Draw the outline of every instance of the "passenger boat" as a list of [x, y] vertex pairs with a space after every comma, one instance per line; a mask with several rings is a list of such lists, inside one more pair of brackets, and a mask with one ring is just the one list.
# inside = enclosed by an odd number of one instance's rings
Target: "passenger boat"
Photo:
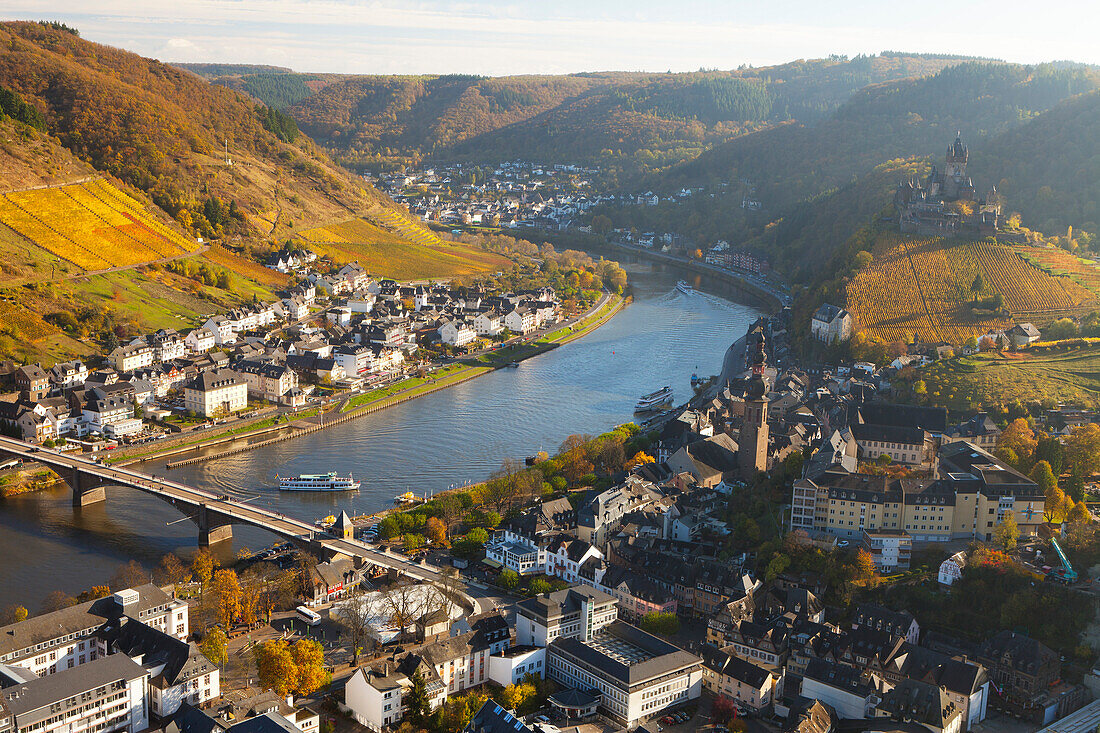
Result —
[[356, 491], [360, 488], [361, 482], [355, 481], [351, 475], [344, 477], [339, 476], [333, 471], [325, 474], [303, 474], [296, 477], [284, 477], [276, 476], [280, 490], [295, 491], [330, 492]]
[[694, 288], [690, 284], [683, 280], [678, 280], [676, 287], [682, 294], [691, 295], [695, 293]]
[[642, 412], [658, 410], [666, 406], [672, 402], [673, 395], [671, 386], [667, 386], [662, 389], [652, 393], [642, 396], [636, 405], [635, 412]]

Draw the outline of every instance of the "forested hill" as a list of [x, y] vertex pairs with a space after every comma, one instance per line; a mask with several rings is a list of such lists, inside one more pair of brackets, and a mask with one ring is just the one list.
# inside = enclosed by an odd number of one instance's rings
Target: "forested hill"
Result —
[[1013, 210], [1020, 211], [1027, 226], [1053, 234], [1063, 234], [1070, 226], [1097, 234], [1100, 230], [1100, 91], [1070, 98], [1045, 113], [997, 136], [980, 148], [971, 146], [970, 166], [976, 172], [994, 182]]
[[220, 78], [216, 82], [239, 88], [274, 106], [292, 103], [288, 110], [304, 129], [346, 163], [370, 168], [429, 157], [487, 162], [515, 157], [621, 165], [631, 170], [649, 170], [691, 158], [709, 146], [790, 117], [809, 121], [831, 112], [867, 84], [935, 73], [963, 58], [884, 53], [876, 56], [802, 61], [771, 67], [673, 74], [611, 72], [550, 76], [477, 77], [473, 76], [353, 76], [262, 74]]
[[292, 73], [292, 69], [285, 67], [257, 64], [200, 63], [173, 62], [169, 65], [181, 68], [207, 79], [215, 79], [220, 77], [269, 74], [274, 75]]
[[[278, 236], [304, 224], [326, 221], [386, 204], [388, 200], [337, 166], [283, 114], [257, 105], [244, 95], [210, 84], [191, 73], [128, 52], [83, 40], [74, 33], [37, 23], [0, 23], [0, 92], [19, 98], [38, 114], [37, 124], [77, 157], [149, 194], [155, 202], [197, 235], [211, 236], [264, 234]], [[237, 216], [211, 223], [204, 215], [212, 198], [233, 206]], [[18, 188], [27, 183], [16, 176], [0, 180], [0, 188]], [[225, 144], [233, 165], [226, 164]]]
[[[939, 155], [960, 129], [973, 151], [982, 148], [983, 140], [1004, 132], [1058, 104], [1068, 97], [1100, 87], [1100, 72], [1090, 67], [1023, 66], [1012, 64], [970, 62], [950, 67], [933, 76], [874, 85], [860, 91], [828, 117], [815, 124], [790, 123], [747, 135], [720, 145], [650, 181], [655, 190], [673, 191], [683, 186], [747, 179], [756, 187], [756, 196], [773, 215], [798, 202], [864, 174], [885, 161], [915, 155]], [[973, 167], [976, 185], [986, 186], [991, 182], [977, 166]]]

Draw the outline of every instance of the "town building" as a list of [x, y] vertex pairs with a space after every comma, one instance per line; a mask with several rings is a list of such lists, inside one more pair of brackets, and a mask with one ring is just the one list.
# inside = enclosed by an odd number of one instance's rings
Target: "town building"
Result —
[[616, 621], [599, 629], [584, 627], [579, 635], [563, 636], [554, 639], [547, 648], [547, 676], [565, 687], [581, 691], [594, 691], [598, 696], [599, 709], [610, 718], [631, 728], [673, 706], [685, 704], [699, 697], [702, 689], [702, 665], [698, 657], [624, 622]]
[[835, 536], [862, 539], [864, 531], [901, 530], [908, 532], [913, 542], [946, 542], [953, 539], [971, 539], [992, 540], [993, 528], [1012, 512], [1023, 536], [1035, 535], [1042, 520], [1044, 497], [1035, 482], [977, 446], [959, 441], [941, 446], [933, 478], [898, 478], [829, 471], [812, 480], [807, 478], [795, 480], [792, 491], [792, 528], [826, 532]]
[[588, 587], [573, 587], [524, 599], [516, 604], [516, 644], [522, 645], [545, 647], [558, 638], [574, 638], [583, 634], [591, 634], [617, 620], [616, 599], [600, 590]]
[[854, 319], [848, 311], [835, 305], [823, 304], [816, 310], [811, 319], [811, 333], [814, 338], [825, 343], [834, 343], [846, 341], [850, 338]]
[[248, 391], [248, 382], [238, 373], [230, 369], [218, 369], [201, 373], [184, 387], [184, 409], [206, 417], [227, 415], [247, 407]]

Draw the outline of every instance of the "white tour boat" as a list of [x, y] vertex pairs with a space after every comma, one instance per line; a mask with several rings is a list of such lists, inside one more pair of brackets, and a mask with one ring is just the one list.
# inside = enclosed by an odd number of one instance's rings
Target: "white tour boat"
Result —
[[360, 488], [361, 482], [354, 480], [351, 474], [346, 477], [340, 477], [333, 471], [326, 474], [303, 474], [296, 477], [284, 477], [276, 476], [279, 483], [279, 489], [290, 491], [338, 492], [345, 491], [356, 491]]

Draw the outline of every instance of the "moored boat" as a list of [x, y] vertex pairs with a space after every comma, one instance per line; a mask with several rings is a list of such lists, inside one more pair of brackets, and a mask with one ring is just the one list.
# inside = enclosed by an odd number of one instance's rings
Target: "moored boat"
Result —
[[642, 412], [660, 409], [672, 402], [673, 394], [671, 386], [667, 386], [659, 390], [648, 394], [641, 397], [635, 407], [635, 412]]
[[360, 488], [361, 482], [355, 480], [351, 474], [346, 477], [338, 476], [337, 472], [333, 471], [325, 474], [304, 474], [294, 477], [284, 477], [276, 476], [280, 490], [295, 491], [330, 492], [356, 491]]

